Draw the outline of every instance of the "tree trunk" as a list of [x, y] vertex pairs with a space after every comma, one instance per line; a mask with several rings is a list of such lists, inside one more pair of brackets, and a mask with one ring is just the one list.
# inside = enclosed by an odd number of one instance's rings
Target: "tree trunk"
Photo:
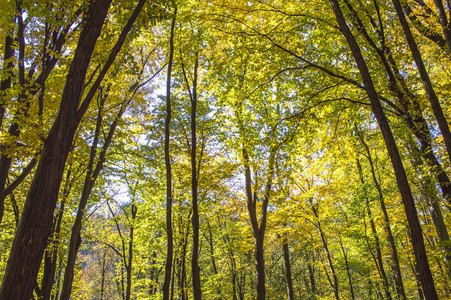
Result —
[[[2, 124], [3, 119], [6, 109], [6, 104], [7, 90], [11, 88], [12, 82], [12, 73], [14, 65], [13, 61], [14, 53], [13, 45], [14, 41], [13, 30], [11, 32], [7, 33], [5, 37], [3, 60], [2, 72], [4, 77], [0, 84], [0, 129], [2, 128]], [[15, 16], [11, 20], [15, 23]]]
[[192, 257], [192, 263], [191, 261], [192, 268], [193, 290], [193, 300], [202, 300], [202, 295], [200, 279], [200, 269], [198, 264], [199, 244], [199, 224], [198, 201], [198, 172], [196, 168], [197, 164], [196, 159], [197, 146], [196, 125], [197, 101], [197, 88], [198, 66], [198, 58], [196, 52], [196, 60], [194, 68], [193, 90], [191, 97], [191, 159], [192, 193], [192, 203], [193, 213], [192, 220], [193, 234]]
[[[425, 89], [433, 111], [443, 137], [446, 147], [448, 154], [449, 161], [451, 158], [451, 133], [446, 119], [444, 115], [440, 104], [436, 94], [432, 86], [429, 76], [425, 67], [420, 53], [416, 43], [412, 34], [408, 23], [404, 15], [403, 10], [401, 4], [399, 0], [392, 0], [394, 6], [406, 37], [407, 42], [409, 46], [423, 84]], [[426, 291], [425, 293], [426, 298], [428, 297]]]
[[103, 110], [107, 95], [100, 95], [100, 101], [99, 110], [96, 123], [96, 127], [91, 148], [89, 160], [81, 197], [80, 199], [76, 217], [72, 228], [70, 240], [62, 290], [61, 300], [68, 300], [70, 297], [72, 288], [75, 263], [78, 250], [76, 246], [81, 232], [83, 218], [90, 195], [97, 179], [104, 165], [108, 148], [112, 141], [118, 123], [126, 109], [126, 102], [123, 102], [120, 109], [110, 127], [96, 165], [94, 166], [98, 149], [98, 143], [102, 128], [103, 115], [104, 111]]
[[340, 246], [344, 257], [347, 274], [349, 282], [350, 289], [351, 295], [351, 299], [354, 300], [355, 298], [354, 291], [353, 287], [351, 274], [348, 259], [348, 257], [343, 245], [343, 244], [340, 239]]
[[245, 186], [247, 201], [247, 207], [254, 239], [254, 256], [256, 271], [256, 278], [257, 300], [265, 300], [266, 296], [265, 277], [264, 245], [264, 241], [267, 218], [267, 208], [269, 201], [269, 194], [271, 190], [272, 182], [274, 174], [274, 161], [276, 152], [275, 148], [271, 149], [268, 168], [268, 176], [265, 189], [265, 194], [261, 210], [260, 226], [257, 217], [257, 196], [252, 194], [252, 181], [250, 167], [250, 162], [246, 148], [244, 145], [242, 150], [245, 173]]
[[0, 292], [0, 300], [17, 299], [30, 299], [33, 292], [33, 286], [37, 276], [49, 233], [53, 220], [53, 214], [58, 197], [58, 193], [66, 161], [78, 123], [76, 117], [84, 85], [84, 81], [94, 47], [101, 31], [111, 0], [97, 0], [90, 5], [86, 22], [80, 34], [79, 43], [75, 52], [71, 66], [68, 73], [59, 112], [45, 143], [35, 175], [27, 196], [23, 211], [11, 250], [11, 252], [4, 275]]
[[287, 285], [287, 299], [290, 300], [294, 300], [294, 294], [291, 270], [291, 266], [289, 254], [289, 248], [287, 234], [284, 235], [282, 242], [282, 247], [284, 260], [285, 270], [285, 277]]
[[131, 298], [132, 282], [132, 275], [133, 253], [134, 231], [134, 229], [136, 216], [137, 212], [137, 208], [135, 203], [133, 201], [131, 208], [131, 213], [132, 217], [130, 229], [130, 234], [128, 252], [128, 263], [126, 267], [127, 277], [126, 300], [130, 300]]
[[[363, 135], [360, 131], [356, 129], [356, 132], [365, 150], [368, 161], [370, 166], [370, 170], [373, 181], [377, 191], [380, 204], [384, 217], [384, 228], [387, 235], [387, 238], [390, 244], [391, 248], [392, 270], [393, 268], [394, 278], [395, 284], [398, 296], [402, 299], [405, 300], [407, 299], [405, 294], [399, 261], [397, 250], [394, 238], [391, 229], [390, 222], [383, 195], [382, 189], [376, 176], [376, 172], [374, 166], [372, 156], [370, 150], [363, 137]], [[357, 164], [359, 171], [362, 184], [364, 183], [363, 175], [361, 167], [359, 162], [357, 159]]]
[[335, 15], [340, 28], [346, 39], [351, 49], [361, 74], [364, 83], [365, 89], [371, 102], [372, 109], [381, 130], [395, 173], [398, 187], [400, 191], [412, 236], [412, 244], [414, 251], [424, 293], [427, 300], [438, 299], [427, 257], [421, 226], [418, 217], [413, 198], [407, 178], [395, 140], [373, 84], [371, 77], [364, 59], [361, 54], [360, 49], [345, 20], [337, 0], [330, 0]]
[[172, 265], [173, 263], [173, 241], [172, 218], [172, 181], [171, 170], [170, 151], [169, 147], [170, 143], [170, 123], [172, 114], [171, 101], [170, 99], [171, 95], [171, 76], [173, 59], [174, 45], [174, 31], [176, 18], [177, 8], [175, 8], [171, 28], [169, 57], [168, 68], [166, 92], [166, 107], [167, 113], [165, 123], [165, 140], [164, 144], [166, 172], [166, 219], [167, 241], [167, 249], [164, 280], [163, 289], [163, 300], [169, 300]]
[[339, 294], [338, 278], [334, 267], [329, 249], [326, 237], [322, 228], [321, 224], [318, 219], [319, 217], [317, 209], [313, 206], [313, 203], [311, 208], [314, 214], [316, 220], [316, 224], [315, 225], [317, 228], [319, 232], [321, 241], [322, 242], [324, 251], [325, 251], [330, 271], [332, 275], [333, 283], [331, 280], [331, 285], [333, 289], [335, 299], [338, 300], [340, 299]]

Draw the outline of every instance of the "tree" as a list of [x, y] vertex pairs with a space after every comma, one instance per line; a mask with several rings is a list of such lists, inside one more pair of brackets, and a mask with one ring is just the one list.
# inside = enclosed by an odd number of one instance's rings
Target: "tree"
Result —
[[90, 59], [110, 5], [111, 0], [99, 0], [90, 4], [87, 13], [86, 22], [80, 35], [79, 42], [68, 74], [59, 112], [44, 145], [33, 182], [28, 193], [27, 199], [12, 249], [0, 292], [0, 299], [21, 298], [30, 298], [32, 293], [34, 283], [42, 257], [53, 218], [52, 218], [66, 161], [75, 132], [97, 88], [117, 55], [145, 1], [141, 1], [136, 8], [132, 17], [124, 28], [122, 33], [94, 85], [83, 103], [80, 103], [85, 79]]

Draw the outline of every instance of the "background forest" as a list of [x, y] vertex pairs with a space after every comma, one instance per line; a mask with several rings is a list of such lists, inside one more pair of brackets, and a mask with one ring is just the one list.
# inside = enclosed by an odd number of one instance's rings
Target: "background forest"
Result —
[[22, 299], [167, 299], [261, 299], [451, 299], [451, 243], [448, 230], [451, 226], [451, 135], [449, 127], [451, 104], [451, 2], [447, 0], [335, 0], [323, 1], [247, 0], [175, 1], [157, 0], [0, 0], [0, 254], [1, 300]]

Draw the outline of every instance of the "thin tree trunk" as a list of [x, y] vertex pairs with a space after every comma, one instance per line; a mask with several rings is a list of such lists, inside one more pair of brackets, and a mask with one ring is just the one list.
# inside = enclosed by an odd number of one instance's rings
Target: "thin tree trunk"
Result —
[[285, 270], [285, 277], [287, 285], [287, 299], [290, 300], [294, 300], [294, 294], [292, 278], [291, 266], [289, 252], [288, 238], [286, 232], [285, 234], [282, 241], [282, 248], [284, 260]]
[[[440, 104], [436, 94], [432, 86], [429, 76], [425, 67], [419, 50], [412, 34], [408, 23], [404, 15], [403, 10], [401, 4], [399, 0], [392, 0], [394, 6], [406, 37], [407, 42], [409, 46], [416, 65], [421, 78], [436, 119], [443, 137], [446, 147], [448, 154], [449, 161], [451, 158], [451, 133], [446, 119], [444, 115]], [[426, 298], [428, 297], [426, 291], [425, 293]]]
[[[442, 0], [434, 0], [436, 6], [438, 17], [439, 22], [442, 28], [443, 34], [444, 36], [449, 50], [451, 50], [451, 29], [449, 21], [446, 12], [445, 8], [443, 4]], [[448, 7], [448, 9], [451, 9], [451, 8]]]
[[132, 275], [133, 253], [134, 231], [134, 229], [136, 216], [137, 212], [137, 208], [135, 202], [134, 204], [134, 200], [131, 207], [131, 214], [132, 216], [130, 230], [130, 234], [128, 252], [128, 262], [126, 270], [127, 272], [127, 281], [126, 296], [126, 300], [130, 300], [131, 298], [132, 282]]
[[264, 200], [262, 204], [261, 213], [260, 226], [257, 217], [257, 196], [252, 194], [252, 183], [250, 167], [250, 162], [247, 151], [244, 145], [242, 150], [245, 173], [245, 185], [247, 200], [247, 207], [254, 239], [254, 257], [255, 261], [257, 282], [256, 286], [257, 292], [257, 300], [265, 300], [266, 296], [265, 277], [264, 245], [264, 241], [267, 218], [267, 208], [269, 201], [269, 196], [271, 189], [274, 173], [274, 163], [275, 155], [277, 150], [275, 148], [271, 149], [268, 168], [268, 176], [266, 184]]
[[315, 208], [313, 204], [312, 204], [311, 208], [314, 214], [316, 220], [316, 226], [319, 232], [321, 241], [323, 245], [324, 251], [325, 251], [330, 271], [331, 271], [333, 282], [329, 280], [333, 289], [335, 299], [338, 300], [340, 299], [339, 294], [339, 290], [338, 279], [332, 260], [327, 241], [327, 239], [322, 228], [321, 224], [318, 219], [319, 217], [317, 209]]
[[[189, 93], [191, 100], [191, 159], [192, 193], [192, 202], [193, 214], [192, 218], [193, 234], [192, 257], [191, 263], [192, 267], [193, 293], [193, 300], [202, 300], [202, 295], [200, 279], [200, 270], [198, 262], [199, 246], [199, 224], [198, 201], [198, 172], [196, 169], [197, 164], [196, 160], [197, 148], [196, 123], [197, 103], [197, 89], [198, 67], [198, 56], [196, 52], [196, 59], [194, 68], [193, 91]], [[185, 75], [186, 83], [188, 84], [187, 79]], [[187, 89], [190, 91], [189, 84]]]
[[351, 299], [353, 300], [355, 299], [354, 290], [352, 282], [352, 278], [349, 265], [348, 258], [347, 254], [344, 248], [343, 244], [340, 238], [340, 246], [344, 257], [346, 268], [348, 278], [349, 282], [350, 289], [351, 295]]
[[360, 49], [345, 20], [337, 0], [330, 0], [335, 15], [340, 28], [348, 43], [351, 49], [361, 74], [364, 83], [365, 89], [371, 102], [372, 109], [381, 130], [395, 173], [398, 187], [400, 191], [409, 225], [412, 235], [412, 244], [417, 262], [423, 290], [427, 300], [438, 299], [427, 257], [421, 226], [418, 217], [413, 198], [407, 178], [398, 149], [388, 122], [379, 99], [365, 61], [361, 54]]
[[[309, 276], [310, 286], [311, 290], [311, 294], [314, 300], [315, 298], [316, 300], [316, 283], [315, 276], [314, 261], [309, 261], [308, 257], [309, 257], [308, 253], [307, 251], [306, 257], [307, 261], [307, 265]], [[312, 255], [312, 260], [314, 259], [314, 255]]]
[[446, 272], [449, 280], [451, 280], [451, 245], [448, 231], [444, 221], [439, 202], [434, 192], [435, 188], [428, 175], [422, 176], [422, 163], [418, 149], [413, 145], [413, 141], [408, 141], [408, 148], [412, 165], [420, 176], [422, 180], [421, 186], [423, 193], [423, 197], [427, 205], [427, 209], [431, 216], [437, 236], [440, 242], [439, 246], [441, 250]]
[[166, 107], [167, 113], [165, 123], [165, 140], [164, 145], [166, 172], [166, 219], [167, 241], [167, 250], [164, 281], [163, 288], [163, 300], [169, 300], [170, 290], [170, 286], [173, 261], [173, 241], [172, 218], [172, 205], [173, 201], [172, 196], [172, 181], [171, 170], [170, 151], [169, 147], [170, 143], [170, 123], [172, 114], [171, 101], [170, 99], [171, 95], [171, 78], [173, 58], [174, 48], [174, 32], [177, 10], [175, 7], [174, 14], [171, 26], [171, 33], [169, 42], [170, 46], [166, 92]]
[[[378, 197], [380, 204], [384, 217], [384, 228], [387, 235], [387, 238], [390, 244], [391, 248], [392, 269], [394, 274], [394, 279], [397, 292], [398, 296], [405, 300], [407, 299], [405, 293], [401, 272], [397, 250], [393, 234], [391, 230], [391, 226], [382, 191], [380, 184], [377, 178], [372, 157], [371, 152], [366, 142], [363, 137], [363, 135], [356, 127], [356, 132], [358, 137], [362, 144], [365, 149], [366, 155], [370, 166], [370, 170], [374, 184], [378, 193]], [[361, 178], [362, 183], [364, 182], [363, 175], [359, 161], [357, 159], [357, 163]]]

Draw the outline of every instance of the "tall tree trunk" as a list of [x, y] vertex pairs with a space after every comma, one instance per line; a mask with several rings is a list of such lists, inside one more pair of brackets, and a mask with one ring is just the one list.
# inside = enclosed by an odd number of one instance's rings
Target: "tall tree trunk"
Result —
[[338, 300], [340, 299], [339, 295], [339, 291], [338, 278], [332, 260], [331, 254], [328, 245], [326, 236], [318, 219], [319, 215], [316, 207], [312, 204], [311, 208], [314, 214], [316, 220], [316, 224], [315, 225], [317, 228], [319, 232], [321, 241], [322, 242], [324, 251], [325, 251], [330, 271], [331, 272], [333, 281], [330, 281], [333, 289], [335, 299]]
[[292, 278], [291, 266], [289, 252], [288, 238], [286, 232], [283, 237], [282, 244], [282, 248], [284, 260], [285, 270], [285, 277], [287, 285], [287, 299], [290, 300], [294, 300], [294, 294]]
[[[419, 50], [413, 36], [408, 23], [403, 12], [401, 4], [399, 0], [392, 0], [394, 6], [403, 29], [408, 44], [415, 62], [417, 68], [425, 89], [436, 119], [443, 137], [446, 147], [448, 154], [449, 161], [451, 158], [451, 133], [449, 128], [448, 123], [444, 115], [440, 104], [431, 82], [429, 76], [425, 67]], [[428, 297], [426, 291], [425, 293], [426, 298]]]
[[[374, 185], [375, 185], [378, 195], [379, 202], [384, 216], [384, 227], [387, 237], [391, 247], [392, 270], [393, 270], [395, 284], [398, 296], [402, 299], [407, 300], [406, 296], [403, 283], [399, 261], [397, 250], [393, 234], [391, 230], [391, 226], [383, 195], [381, 186], [376, 176], [376, 173], [371, 153], [369, 147], [364, 139], [363, 135], [356, 127], [356, 132], [359, 139], [365, 150], [368, 161], [370, 166], [370, 170]], [[357, 159], [357, 166], [359, 171], [362, 184], [364, 183], [363, 175], [360, 163]]]
[[175, 7], [171, 28], [171, 33], [169, 42], [170, 46], [166, 92], [166, 114], [167, 112], [165, 123], [165, 140], [164, 145], [166, 172], [166, 220], [167, 242], [167, 250], [164, 279], [163, 288], [163, 300], [169, 300], [170, 290], [170, 286], [173, 261], [173, 241], [172, 218], [172, 183], [171, 168], [170, 151], [169, 147], [170, 143], [170, 123], [172, 114], [171, 101], [170, 99], [171, 95], [171, 78], [173, 58], [174, 48], [174, 32], [177, 10]]
[[381, 130], [393, 167], [396, 177], [397, 183], [403, 202], [412, 237], [411, 239], [424, 293], [427, 300], [438, 299], [427, 257], [421, 226], [418, 217], [413, 198], [407, 178], [397, 146], [387, 119], [384, 112], [366, 64], [359, 47], [346, 22], [337, 0], [330, 0], [335, 15], [340, 28], [350, 47], [357, 64], [364, 83], [365, 88], [371, 103], [372, 109]]
[[132, 276], [133, 254], [133, 250], [134, 234], [135, 218], [136, 220], [137, 208], [135, 202], [133, 201], [131, 208], [131, 216], [132, 216], [130, 229], [130, 233], [128, 251], [128, 263], [126, 267], [127, 277], [126, 300], [130, 300], [131, 298], [132, 282]]
[[[309, 275], [309, 279], [311, 292], [313, 299], [316, 299], [316, 293], [317, 293], [315, 276], [314, 261], [309, 261], [308, 256], [309, 258], [309, 252], [306, 253], [307, 266]], [[313, 253], [311, 258], [312, 260], [314, 259], [314, 255]]]
[[77, 242], [80, 236], [82, 226], [83, 218], [89, 198], [96, 181], [102, 170], [105, 162], [108, 149], [113, 139], [114, 134], [117, 127], [118, 123], [126, 109], [127, 103], [126, 101], [123, 102], [114, 120], [110, 126], [107, 136], [101, 150], [96, 164], [95, 165], [96, 156], [98, 152], [98, 143], [102, 129], [103, 113], [104, 104], [108, 95], [100, 95], [100, 102], [95, 131], [91, 148], [89, 160], [81, 197], [79, 203], [75, 220], [72, 228], [70, 240], [62, 290], [61, 300], [68, 300], [70, 297], [72, 288], [75, 263], [78, 251]]
[[352, 278], [350, 269], [348, 259], [348, 257], [342, 242], [340, 238], [340, 245], [343, 255], [345, 262], [346, 269], [349, 282], [350, 289], [351, 295], [351, 299], [353, 300], [355, 299], [354, 290], [352, 282]]
[[451, 280], [451, 244], [448, 231], [444, 221], [439, 202], [439, 200], [434, 192], [435, 188], [428, 175], [423, 175], [422, 167], [423, 163], [421, 160], [419, 150], [413, 145], [413, 141], [408, 141], [408, 148], [412, 165], [420, 176], [422, 180], [421, 185], [423, 197], [427, 205], [427, 209], [431, 215], [435, 230], [440, 243], [439, 243], [448, 279]]
[[247, 207], [254, 239], [254, 255], [256, 271], [256, 278], [257, 300], [266, 300], [265, 273], [264, 246], [264, 241], [267, 218], [267, 210], [274, 173], [274, 163], [277, 147], [271, 149], [268, 165], [268, 176], [265, 189], [265, 194], [261, 209], [261, 213], [260, 226], [257, 216], [257, 195], [252, 193], [252, 182], [249, 157], [245, 146], [244, 144], [242, 150], [245, 175], [245, 186], [247, 201]]
[[[438, 18], [440, 24], [442, 28], [443, 34], [445, 38], [448, 48], [451, 52], [451, 27], [446, 12], [446, 10], [443, 4], [442, 0], [434, 0], [436, 6]], [[451, 9], [449, 6], [447, 10]]]
[[101, 31], [111, 0], [98, 0], [91, 3], [85, 25], [80, 35], [79, 41], [67, 78], [58, 115], [51, 129], [43, 149], [39, 163], [32, 183], [28, 193], [23, 211], [11, 250], [11, 252], [4, 275], [0, 292], [0, 300], [19, 299], [30, 299], [32, 295], [34, 282], [35, 282], [53, 220], [53, 214], [57, 200], [62, 177], [66, 161], [78, 123], [76, 117], [84, 85], [84, 81], [94, 47]]
[[[192, 218], [193, 234], [192, 257], [191, 266], [192, 264], [193, 293], [193, 300], [202, 300], [202, 295], [200, 279], [200, 269], [198, 264], [199, 246], [199, 224], [198, 201], [198, 175], [196, 158], [197, 150], [196, 122], [197, 104], [197, 89], [198, 67], [198, 56], [196, 52], [196, 59], [194, 69], [193, 89], [192, 94], [190, 93], [191, 103], [191, 155], [192, 197], [192, 202], [193, 214]], [[190, 92], [189, 84], [188, 85], [188, 89]], [[187, 85], [188, 81], [186, 81]]]

